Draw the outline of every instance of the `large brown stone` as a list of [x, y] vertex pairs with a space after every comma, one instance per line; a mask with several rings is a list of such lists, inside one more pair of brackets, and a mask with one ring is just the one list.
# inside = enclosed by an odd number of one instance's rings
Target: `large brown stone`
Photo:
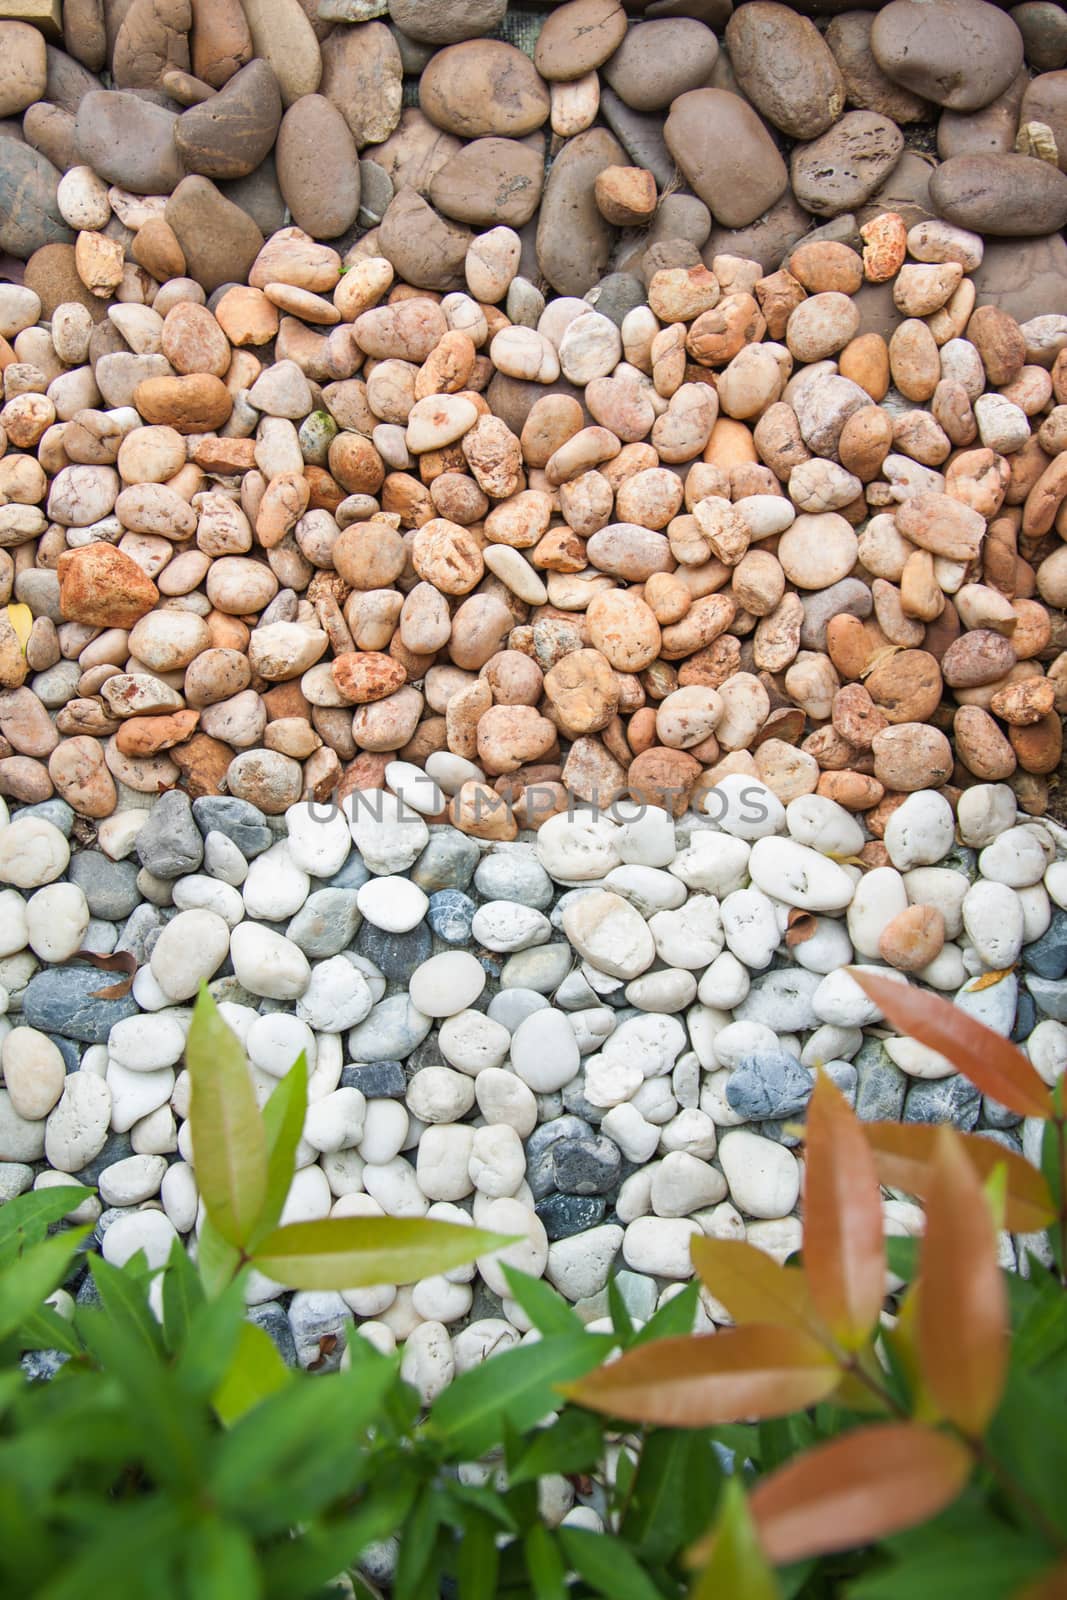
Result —
[[59, 210], [56, 197], [61, 174], [44, 156], [27, 144], [10, 138], [0, 138], [0, 250], [24, 260], [45, 245], [71, 241], [72, 235]]
[[224, 283], [245, 281], [252, 264], [264, 243], [263, 235], [252, 219], [223, 195], [210, 180], [200, 176], [188, 176], [181, 182], [167, 201], [164, 217], [173, 230], [185, 255], [188, 273], [209, 293]]
[[320, 92], [335, 105], [346, 121], [358, 148], [383, 142], [394, 132], [401, 114], [403, 68], [399, 48], [390, 30], [382, 22], [371, 22], [360, 26], [335, 28], [323, 42]]
[[379, 228], [379, 252], [391, 262], [398, 276], [417, 287], [446, 292], [464, 287], [464, 263], [471, 236], [469, 230], [438, 215], [422, 197], [412, 190], [406, 188], [396, 195], [390, 204]]
[[[107, 41], [102, 0], [65, 0], [62, 10], [63, 42], [68, 53], [92, 71], [99, 71], [106, 61]], [[50, 0], [52, 4], [58, 9], [58, 0]], [[43, 5], [49, 0], [39, 0]]]
[[883, 73], [871, 53], [870, 38], [874, 18], [871, 12], [855, 10], [834, 17], [827, 28], [825, 38], [844, 80], [848, 104], [857, 109], [874, 111], [902, 124], [924, 120], [930, 113], [930, 103], [895, 83]]
[[215, 96], [183, 112], [176, 127], [176, 143], [187, 170], [214, 179], [236, 179], [250, 175], [269, 154], [278, 132], [282, 116], [281, 96], [274, 72], [266, 61], [257, 60], [240, 69]]
[[21, 112], [32, 103], [44, 97], [47, 78], [47, 63], [45, 42], [41, 33], [26, 22], [0, 20], [0, 117], [7, 117]]
[[432, 179], [428, 194], [435, 206], [446, 215], [459, 221], [486, 228], [503, 223], [517, 229], [530, 220], [535, 212], [542, 193], [544, 164], [541, 156], [527, 144], [516, 140], [492, 137], [472, 141], [451, 158]]
[[242, 67], [252, 59], [253, 49], [250, 31], [239, 0], [191, 0], [192, 11], [191, 56], [192, 71], [199, 78], [218, 90]]
[[264, 58], [273, 68], [281, 89], [283, 103], [287, 106], [303, 95], [315, 92], [319, 87], [322, 65], [318, 39], [299, 0], [241, 0], [252, 38], [255, 55]]
[[744, 100], [726, 90], [703, 88], [684, 94], [673, 103], [664, 129], [668, 147], [694, 191], [709, 207], [717, 224], [732, 228], [742, 228], [764, 214], [784, 193], [789, 183], [785, 163], [758, 115]]
[[1023, 96], [1019, 120], [1022, 126], [1032, 122], [1044, 124], [1051, 130], [1056, 144], [1060, 170], [1067, 173], [1067, 71], [1061, 70], [1042, 74], [1030, 81]]
[[823, 217], [834, 217], [861, 207], [888, 178], [903, 153], [903, 136], [894, 122], [874, 112], [854, 111], [848, 113], [818, 139], [795, 148], [791, 160], [792, 187], [799, 202], [813, 214]]
[[176, 114], [131, 92], [101, 90], [86, 95], [78, 109], [76, 132], [80, 160], [105, 180], [139, 194], [169, 194], [181, 180], [184, 170], [175, 142]]
[[942, 164], [931, 177], [930, 194], [939, 216], [973, 231], [1004, 237], [1027, 237], [1052, 233], [1067, 224], [1067, 175], [1048, 163], [1031, 157], [1011, 154], [959, 156]]
[[454, 45], [437, 52], [423, 73], [419, 85], [419, 106], [434, 124], [462, 138], [475, 138], [487, 135], [521, 137], [542, 126], [549, 116], [549, 93], [529, 59], [517, 48], [499, 41], [480, 39]]
[[662, 111], [681, 95], [708, 82], [718, 55], [718, 45], [713, 32], [696, 19], [679, 17], [660, 19], [631, 27], [621, 45], [603, 68], [604, 79], [627, 106], [638, 112]]
[[568, 140], [555, 160], [544, 191], [536, 237], [537, 260], [541, 271], [558, 294], [583, 296], [609, 269], [616, 233], [600, 214], [595, 202], [595, 179], [606, 167], [626, 164], [625, 152], [615, 138], [603, 128], [592, 128]]
[[357, 149], [346, 121], [335, 105], [321, 94], [303, 96], [286, 111], [278, 136], [276, 159], [279, 184], [295, 225], [319, 239], [332, 239], [347, 231], [356, 219], [360, 198], [360, 179]]
[[892, 80], [939, 105], [958, 111], [977, 110], [989, 104], [1009, 85], [1023, 64], [1023, 39], [1017, 27], [1005, 11], [985, 0], [938, 0], [934, 5], [922, 0], [892, 0], [877, 15], [871, 34], [871, 49], [880, 67]]
[[792, 138], [808, 140], [825, 132], [845, 109], [845, 84], [835, 59], [813, 23], [775, 0], [753, 0], [736, 10], [725, 31], [731, 66], [745, 95], [768, 121]]
[[76, 269], [73, 244], [58, 243], [46, 245], [35, 251], [26, 262], [24, 282], [37, 293], [42, 303], [42, 317], [50, 319], [57, 306], [73, 302], [86, 306], [95, 323], [106, 319], [107, 302], [92, 294], [81, 281]]
[[164, 73], [173, 70], [188, 72], [190, 65], [188, 35], [192, 20], [190, 0], [133, 0], [118, 30], [112, 58], [112, 75], [118, 88], [160, 88]]
[[535, 46], [534, 63], [541, 76], [550, 81], [573, 81], [598, 68], [614, 53], [625, 37], [627, 29], [626, 13], [618, 0], [573, 0], [568, 4], [561, 5], [547, 16]]

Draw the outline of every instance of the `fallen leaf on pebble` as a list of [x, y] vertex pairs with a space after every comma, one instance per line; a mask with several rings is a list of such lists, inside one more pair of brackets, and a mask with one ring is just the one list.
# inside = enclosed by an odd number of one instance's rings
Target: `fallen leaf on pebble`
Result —
[[12, 603], [7, 606], [7, 620], [15, 633], [24, 655], [33, 625], [33, 615], [29, 605], [18, 603]]
[[126, 977], [120, 982], [91, 993], [90, 997], [107, 1000], [125, 998], [130, 992], [138, 967], [136, 959], [132, 952], [120, 952], [108, 955], [82, 949], [69, 958], [69, 962], [84, 961], [104, 971], [125, 973]]

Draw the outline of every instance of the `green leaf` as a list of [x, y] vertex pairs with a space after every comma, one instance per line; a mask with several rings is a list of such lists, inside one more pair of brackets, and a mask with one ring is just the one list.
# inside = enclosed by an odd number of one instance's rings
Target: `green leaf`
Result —
[[700, 1284], [697, 1280], [692, 1280], [676, 1295], [659, 1307], [643, 1328], [638, 1331], [631, 1344], [632, 1349], [661, 1338], [682, 1336], [692, 1333], [699, 1298]]
[[601, 1363], [614, 1342], [610, 1336], [589, 1334], [583, 1330], [580, 1334], [552, 1335], [534, 1344], [510, 1349], [457, 1378], [434, 1403], [425, 1428], [430, 1436], [441, 1441], [461, 1459], [472, 1459], [497, 1443], [502, 1416], [519, 1430], [530, 1429], [564, 1404], [554, 1386], [579, 1377]]
[[584, 1326], [577, 1314], [565, 1300], [542, 1279], [537, 1279], [510, 1266], [504, 1265], [503, 1271], [511, 1296], [521, 1308], [535, 1329], [543, 1335], [567, 1333], [581, 1330]]
[[57, 1350], [70, 1355], [80, 1355], [83, 1348], [70, 1321], [56, 1313], [51, 1307], [43, 1305], [23, 1321], [18, 1330], [18, 1339], [22, 1350]]
[[236, 1350], [213, 1398], [214, 1409], [224, 1425], [231, 1426], [257, 1405], [286, 1386], [294, 1378], [273, 1342], [263, 1329], [249, 1322], [242, 1322]]
[[629, 1544], [636, 1546], [646, 1564], [659, 1564], [673, 1557], [706, 1529], [720, 1489], [722, 1473], [707, 1433], [691, 1433], [680, 1430], [656, 1430], [648, 1434], [642, 1446], [634, 1485], [622, 1531]]
[[426, 1485], [422, 1490], [406, 1521], [399, 1545], [394, 1591], [399, 1600], [415, 1600], [425, 1594], [438, 1594], [436, 1583], [429, 1591], [424, 1585], [438, 1540], [439, 1529], [447, 1519], [447, 1502], [443, 1493]]
[[535, 1600], [567, 1600], [566, 1568], [555, 1537], [548, 1529], [541, 1525], [531, 1528], [524, 1541], [524, 1553], [527, 1571]]
[[188, 1338], [190, 1326], [197, 1310], [205, 1301], [200, 1281], [183, 1241], [175, 1237], [162, 1279], [163, 1327], [167, 1350], [173, 1355], [182, 1350]]
[[254, 1546], [242, 1528], [214, 1516], [198, 1521], [190, 1530], [187, 1543], [186, 1570], [189, 1600], [260, 1600], [263, 1593], [262, 1575]]
[[368, 1545], [383, 1540], [398, 1531], [410, 1509], [415, 1493], [415, 1482], [410, 1478], [390, 1480], [375, 1476], [373, 1495], [356, 1512], [321, 1525], [314, 1525], [272, 1547], [266, 1578], [268, 1600], [293, 1600], [294, 1596], [314, 1593], [337, 1574], [354, 1565]]
[[635, 1331], [632, 1319], [614, 1275], [607, 1284], [609, 1310], [615, 1335], [624, 1348], [628, 1347], [633, 1339]]
[[509, 1470], [509, 1482], [513, 1485], [536, 1480], [550, 1473], [567, 1474], [586, 1472], [598, 1463], [603, 1449], [604, 1425], [592, 1414], [577, 1410], [566, 1410], [551, 1425], [534, 1433]]
[[197, 1240], [197, 1265], [205, 1293], [210, 1297], [216, 1297], [221, 1294], [234, 1278], [240, 1267], [240, 1251], [225, 1240], [214, 1225], [210, 1215], [205, 1215]]
[[95, 1191], [83, 1186], [65, 1185], [33, 1191], [16, 1197], [0, 1206], [0, 1267], [4, 1267], [18, 1256], [27, 1246], [45, 1238], [49, 1226], [60, 1221]]
[[108, 1595], [109, 1600], [136, 1600], [152, 1593], [162, 1594], [167, 1565], [184, 1541], [188, 1526], [182, 1509], [176, 1502], [155, 1496], [136, 1498], [131, 1504], [104, 1507], [94, 1499], [94, 1526], [86, 1526], [86, 1534], [61, 1567], [54, 1568], [50, 1580], [36, 1589], [32, 1600], [85, 1600], [89, 1597]]
[[207, 1402], [223, 1379], [237, 1349], [243, 1325], [244, 1296], [242, 1283], [234, 1282], [216, 1299], [203, 1301], [193, 1315], [187, 1340], [175, 1366], [176, 1381], [190, 1397], [198, 1401]]
[[291, 1288], [338, 1290], [388, 1283], [404, 1284], [444, 1272], [515, 1241], [476, 1228], [432, 1221], [380, 1217], [358, 1217], [291, 1224], [275, 1230], [260, 1243], [253, 1256], [254, 1265], [269, 1277]]
[[267, 1184], [265, 1200], [252, 1243], [266, 1237], [277, 1225], [288, 1194], [295, 1168], [295, 1155], [302, 1132], [307, 1110], [307, 1067], [305, 1054], [301, 1052], [291, 1068], [273, 1091], [262, 1112], [267, 1144]]
[[225, 1024], [205, 985], [200, 989], [186, 1046], [186, 1058], [191, 1080], [190, 1118], [198, 1187], [205, 1206], [219, 1234], [238, 1248], [247, 1244], [259, 1222], [267, 1197], [267, 1152], [266, 1135], [243, 1050], [234, 1032]]
[[884, 1541], [880, 1547], [889, 1562], [858, 1578], [847, 1590], [848, 1600], [900, 1600], [900, 1596], [935, 1597], [939, 1600], [1000, 1600], [1018, 1593], [1049, 1564], [1048, 1547], [997, 1519], [985, 1498], [975, 1495], [971, 1504], [965, 1500], [918, 1528]]
[[365, 1467], [360, 1448], [360, 1433], [376, 1418], [385, 1392], [394, 1379], [394, 1364], [385, 1360], [370, 1366], [363, 1364], [357, 1370], [292, 1382], [245, 1413], [221, 1441], [204, 1488], [221, 1510], [238, 1515], [253, 1532], [281, 1530], [314, 1514], [358, 1482]]
[[[1037, 1507], [1041, 1508], [1048, 1523], [1067, 1535], [1067, 1501], [1062, 1490], [1067, 1478], [1067, 1407], [1062, 1389], [1057, 1393], [1050, 1383], [1047, 1372], [1034, 1377], [1012, 1364], [1000, 1407], [993, 1418], [987, 1436], [989, 1450]], [[1067, 1295], [1063, 1298], [1067, 1312]]]
[[457, 1552], [456, 1573], [459, 1600], [496, 1600], [499, 1559], [493, 1524], [477, 1513], [469, 1512], [465, 1518]]
[[125, 1274], [99, 1260], [93, 1260], [93, 1273], [101, 1293], [102, 1307], [85, 1314], [82, 1329], [86, 1345], [109, 1376], [120, 1386], [137, 1421], [143, 1458], [158, 1480], [185, 1494], [198, 1488], [210, 1446], [204, 1415], [180, 1389], [163, 1356], [158, 1338], [146, 1338], [141, 1318], [124, 1312], [124, 1297], [116, 1292], [115, 1280], [122, 1284]]
[[[163, 1346], [160, 1328], [149, 1307], [145, 1280], [134, 1271], [135, 1262], [122, 1269], [117, 1268], [100, 1256], [92, 1255], [89, 1261], [89, 1269], [100, 1300], [100, 1306], [112, 1322], [128, 1330], [152, 1357], [157, 1359], [162, 1355]], [[86, 1322], [97, 1312], [90, 1306], [83, 1313], [79, 1307], [76, 1317], [84, 1315]]]
[[[1041, 1149], [1041, 1170], [1049, 1190], [1053, 1206], [1058, 1216], [1062, 1215], [1067, 1201], [1063, 1155], [1063, 1144], [1062, 1123], [1048, 1121], [1043, 1131]], [[1066, 1264], [1062, 1258], [1062, 1234], [1058, 1223], [1053, 1223], [1047, 1234], [1056, 1266], [1063, 1273]], [[1062, 1078], [1056, 1089], [1056, 1105], [1061, 1106]]]
[[918, 1269], [920, 1242], [917, 1238], [905, 1236], [887, 1237], [885, 1241], [887, 1258], [890, 1271], [905, 1282], [910, 1282], [916, 1275]]
[[88, 1226], [66, 1231], [36, 1243], [0, 1273], [0, 1341], [14, 1334], [24, 1320], [39, 1309], [44, 1299], [63, 1282], [72, 1259], [80, 1243], [92, 1231]]
[[771, 1600], [778, 1600], [780, 1590], [774, 1573], [762, 1553], [739, 1479], [729, 1478], [724, 1485], [720, 1512], [716, 1524], [709, 1558], [691, 1592], [690, 1600]]
[[562, 1526], [558, 1530], [558, 1539], [566, 1560], [595, 1592], [609, 1600], [664, 1600], [660, 1592], [625, 1545], [612, 1535]]

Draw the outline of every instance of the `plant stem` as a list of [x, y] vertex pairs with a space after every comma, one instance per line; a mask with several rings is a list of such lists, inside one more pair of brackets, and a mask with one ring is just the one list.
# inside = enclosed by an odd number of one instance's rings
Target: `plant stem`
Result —
[[907, 1410], [885, 1386], [881, 1384], [864, 1369], [856, 1356], [852, 1354], [842, 1368], [856, 1379], [891, 1410], [894, 1415], [901, 1419], [909, 1419], [910, 1414]]
[[[631, 1478], [621, 1504], [616, 1514], [615, 1532], [620, 1530], [624, 1522], [634, 1495], [644, 1447], [647, 1435], [642, 1427], [637, 1439], [636, 1452]], [[620, 1450], [625, 1450], [625, 1444], [620, 1442]]]
[[1060, 1251], [1059, 1249], [1059, 1273], [1061, 1285], [1067, 1289], [1067, 1120], [1061, 1114], [1054, 1118], [1058, 1148], [1059, 1166], [1059, 1186], [1060, 1190], [1058, 1224]]
[[976, 1463], [986, 1469], [1004, 1492], [1026, 1516], [1045, 1539], [1061, 1554], [1067, 1549], [1067, 1543], [1062, 1532], [1047, 1518], [1043, 1509], [1032, 1500], [1028, 1492], [1018, 1484], [1001, 1462], [989, 1451], [985, 1441], [960, 1433], [960, 1438], [973, 1455]]

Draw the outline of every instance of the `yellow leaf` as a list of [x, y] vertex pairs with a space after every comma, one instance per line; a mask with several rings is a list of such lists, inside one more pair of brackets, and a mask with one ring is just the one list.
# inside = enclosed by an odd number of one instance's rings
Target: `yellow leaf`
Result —
[[25, 653], [33, 623], [33, 615], [28, 605], [19, 603], [12, 603], [7, 606], [7, 620], [18, 638], [21, 649]]
[[1012, 973], [1013, 968], [989, 971], [973, 981], [966, 989], [967, 993], [977, 993], [989, 989], [1001, 981]]

